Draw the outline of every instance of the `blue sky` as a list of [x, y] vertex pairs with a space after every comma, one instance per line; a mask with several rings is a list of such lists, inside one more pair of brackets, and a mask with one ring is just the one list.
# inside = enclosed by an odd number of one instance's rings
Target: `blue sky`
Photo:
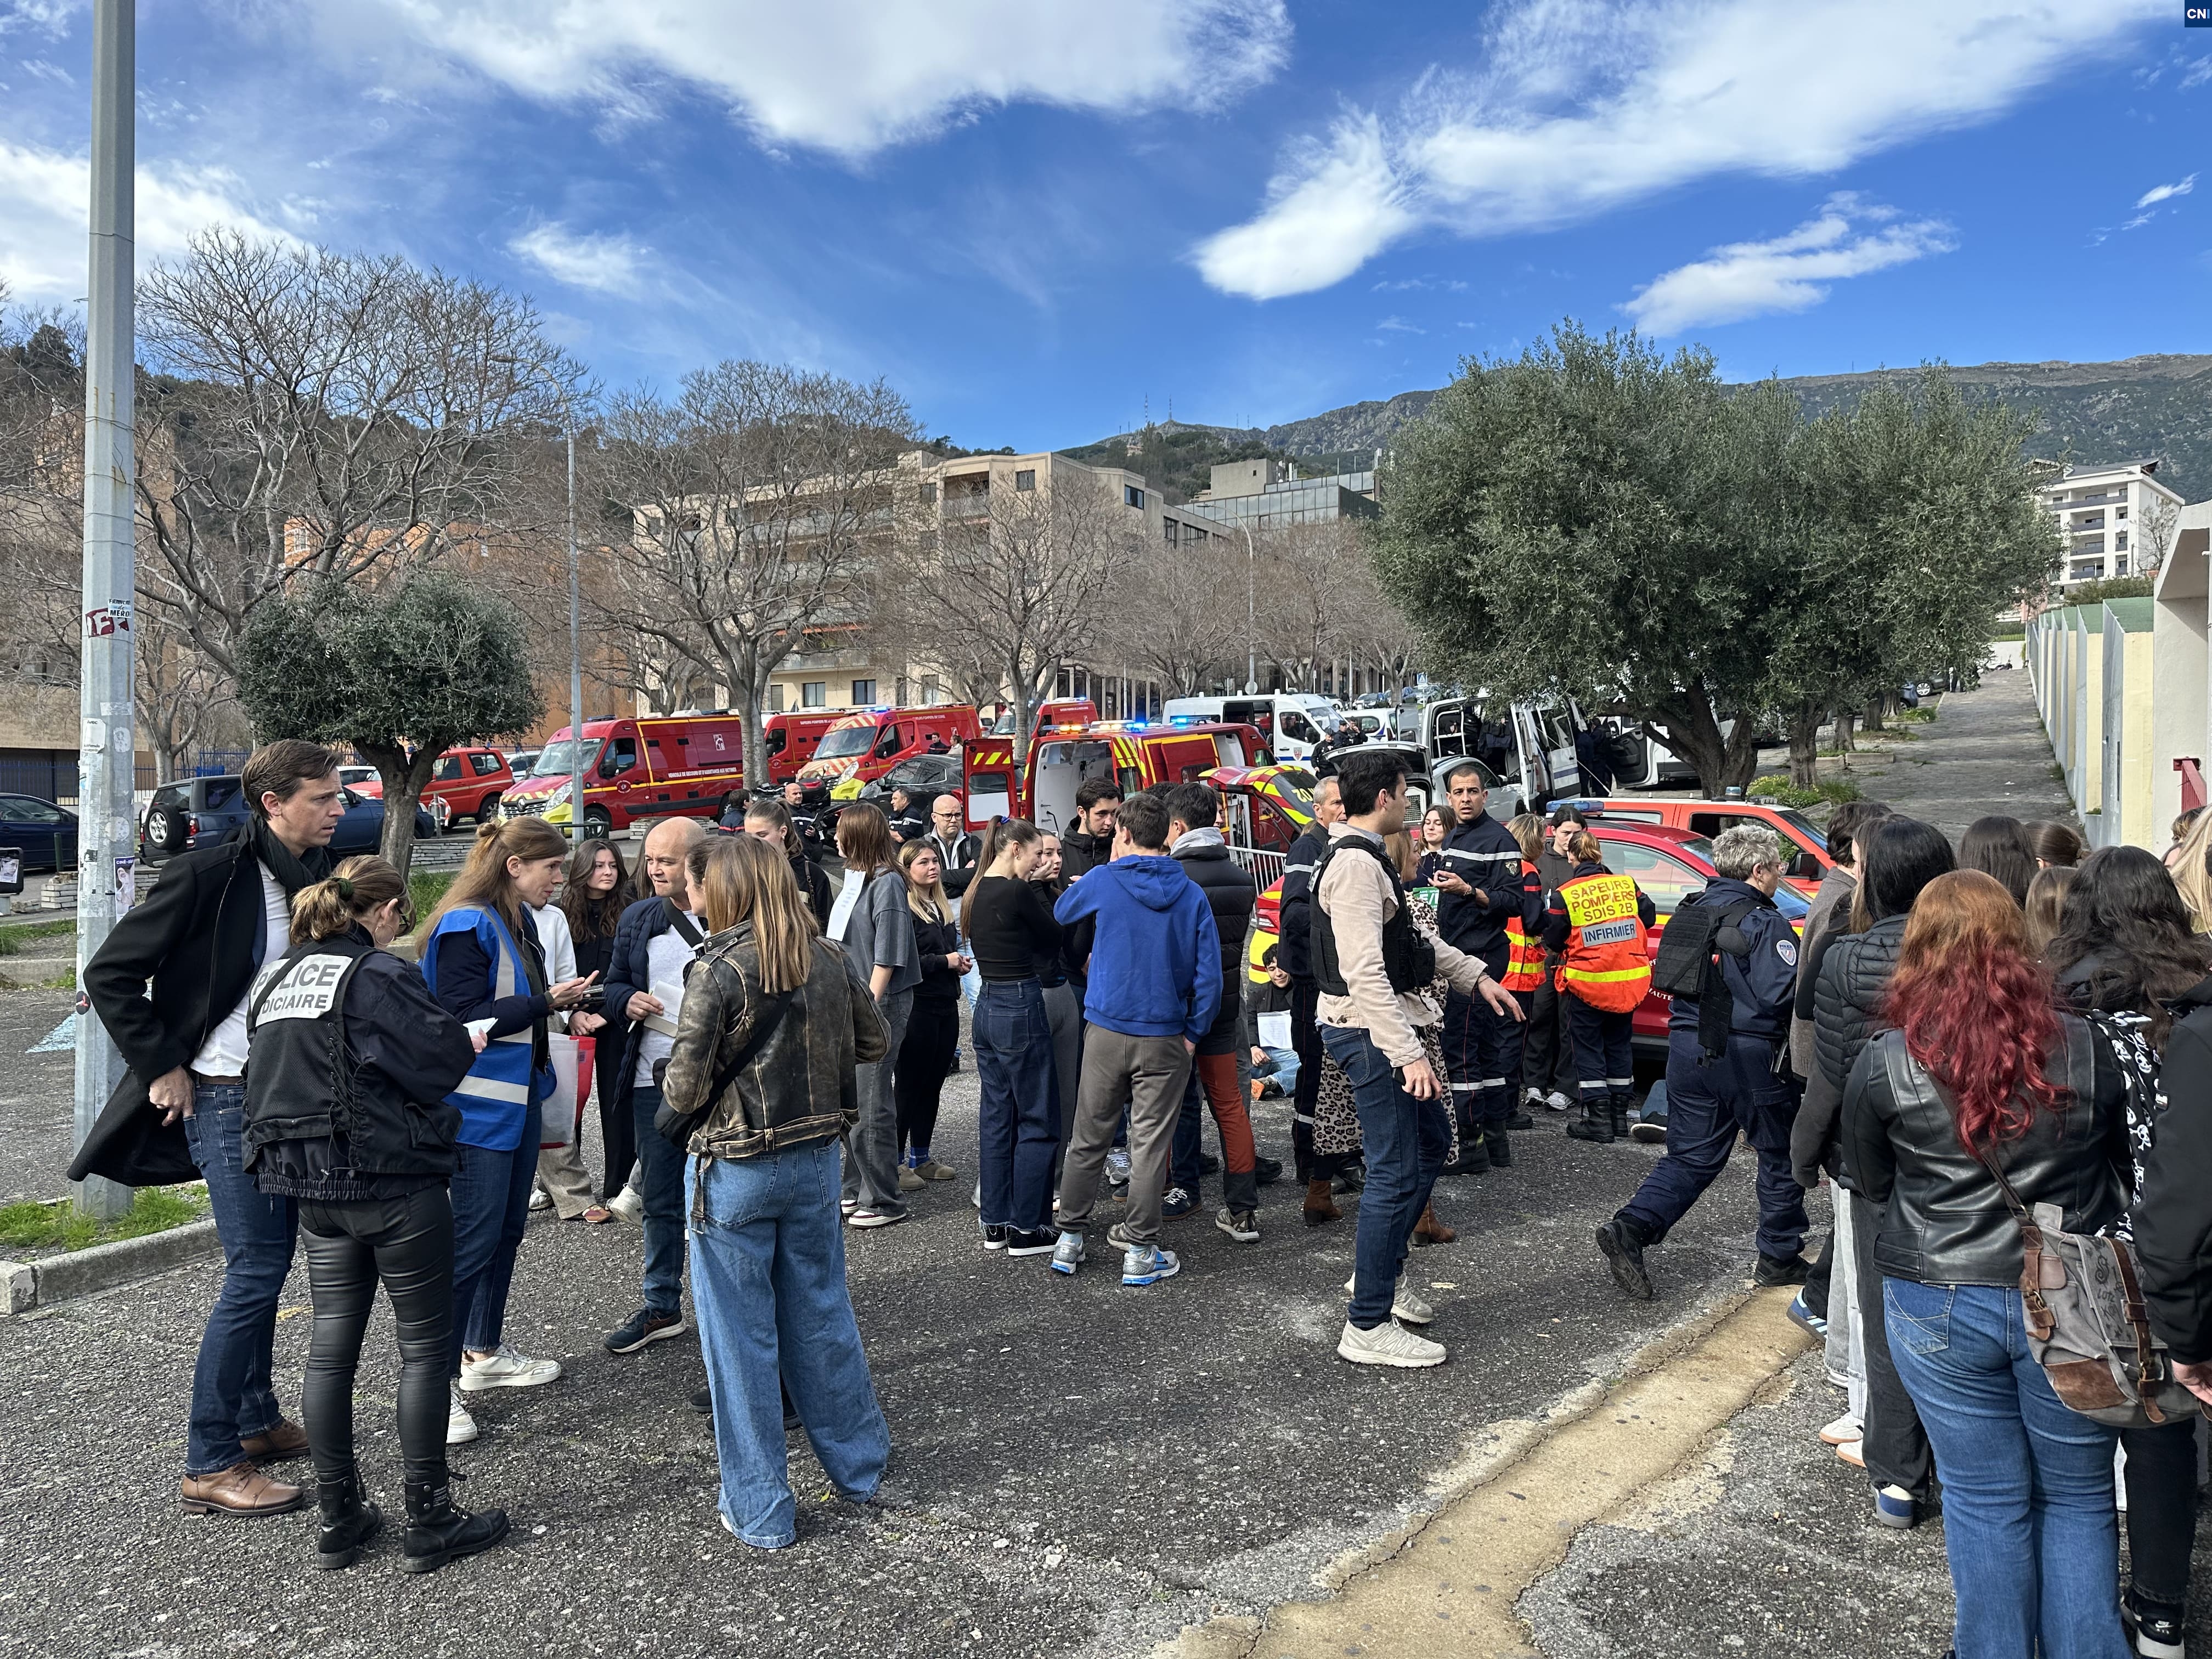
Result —
[[[605, 385], [675, 384], [689, 367], [750, 356], [892, 382], [927, 429], [974, 447], [1076, 445], [1156, 416], [1256, 426], [1447, 380], [1463, 355], [1514, 352], [1564, 314], [1710, 345], [1730, 377], [1834, 372], [1938, 357], [1961, 363], [2212, 350], [2203, 295], [2212, 278], [2212, 33], [2184, 30], [2179, 0], [1494, 0], [1489, 6], [1310, 0], [933, 0], [929, 6], [828, 0], [140, 0], [140, 258], [172, 256], [206, 223], [408, 257], [523, 289]], [[19, 307], [72, 303], [82, 292], [89, 0], [0, 0], [0, 272]]]

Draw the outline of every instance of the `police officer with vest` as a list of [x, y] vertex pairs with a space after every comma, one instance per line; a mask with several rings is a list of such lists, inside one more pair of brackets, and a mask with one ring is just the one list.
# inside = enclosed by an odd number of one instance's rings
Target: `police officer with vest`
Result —
[[[1488, 793], [1481, 769], [1471, 761], [1450, 771], [1445, 781], [1455, 822], [1438, 852], [1438, 930], [1445, 943], [1480, 961], [1488, 977], [1503, 981], [1510, 954], [1506, 925], [1521, 921], [1528, 896], [1521, 848], [1508, 829], [1487, 813]], [[1447, 999], [1442, 1037], [1461, 1141], [1461, 1158], [1444, 1173], [1478, 1173], [1512, 1163], [1507, 1128], [1531, 1127], [1526, 1115], [1516, 1115], [1515, 1098], [1522, 1068], [1522, 1030], [1519, 1020], [1499, 1016], [1482, 1001], [1454, 990]]]
[[290, 922], [291, 950], [263, 970], [249, 1000], [243, 1164], [262, 1193], [296, 1202], [312, 1288], [313, 1322], [303, 1393], [303, 1420], [316, 1470], [323, 1523], [316, 1561], [325, 1569], [350, 1566], [382, 1524], [379, 1506], [365, 1498], [355, 1458], [354, 1388], [360, 1352], [380, 1280], [392, 1297], [400, 1354], [398, 1409], [407, 1520], [401, 1569], [422, 1573], [495, 1544], [508, 1530], [503, 1510], [473, 1515], [453, 1506], [446, 1455], [455, 1237], [449, 1193], [461, 1113], [445, 1098], [471, 1070], [482, 1042], [436, 1002], [416, 970], [382, 948], [414, 922], [404, 877], [380, 857], [355, 857], [296, 896]]
[[1642, 1253], [1662, 1240], [1725, 1167], [1740, 1130], [1757, 1155], [1758, 1262], [1753, 1279], [1761, 1285], [1802, 1285], [1808, 1267], [1800, 1252], [1808, 1224], [1802, 1190], [1791, 1174], [1789, 1142], [1799, 1093], [1783, 1061], [1793, 999], [1800, 942], [1772, 899], [1786, 866], [1775, 834], [1758, 825], [1741, 824], [1717, 837], [1710, 857], [1719, 877], [1691, 902], [1720, 910], [1701, 995], [1673, 997], [1666, 1080], [1668, 1109], [1665, 1155], [1615, 1217], [1597, 1230], [1596, 1241], [1621, 1289], [1643, 1300], [1654, 1294]]

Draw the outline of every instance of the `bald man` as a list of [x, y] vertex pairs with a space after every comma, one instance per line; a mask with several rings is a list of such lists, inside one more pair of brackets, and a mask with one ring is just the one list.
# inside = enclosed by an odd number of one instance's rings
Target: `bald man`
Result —
[[[626, 1095], [635, 1127], [638, 1168], [631, 1181], [641, 1207], [645, 1248], [641, 1307], [626, 1323], [603, 1339], [610, 1352], [628, 1353], [685, 1331], [681, 1295], [684, 1250], [684, 1155], [654, 1129], [654, 1119], [662, 1098], [655, 1067], [671, 1054], [683, 994], [684, 971], [708, 933], [688, 885], [688, 854], [707, 832], [700, 820], [679, 817], [656, 824], [646, 837], [641, 866], [653, 894], [630, 905], [619, 923], [606, 979], [605, 1011], [611, 1020], [628, 1021], [627, 1038], [601, 1037], [625, 1042], [618, 1078], [617, 1111]], [[617, 1205], [618, 1212], [635, 1214], [634, 1207]]]

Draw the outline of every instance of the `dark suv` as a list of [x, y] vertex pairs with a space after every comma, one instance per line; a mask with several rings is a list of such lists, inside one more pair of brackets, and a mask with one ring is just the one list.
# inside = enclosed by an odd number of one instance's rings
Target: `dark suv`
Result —
[[[153, 865], [185, 850], [214, 845], [226, 840], [250, 815], [239, 775], [223, 775], [177, 781], [156, 789], [142, 820], [138, 854], [141, 861]], [[376, 852], [380, 844], [385, 808], [381, 799], [368, 799], [349, 789], [343, 792], [347, 808], [329, 845], [333, 857]], [[434, 839], [438, 832], [429, 812], [417, 805], [415, 831], [418, 839]]]

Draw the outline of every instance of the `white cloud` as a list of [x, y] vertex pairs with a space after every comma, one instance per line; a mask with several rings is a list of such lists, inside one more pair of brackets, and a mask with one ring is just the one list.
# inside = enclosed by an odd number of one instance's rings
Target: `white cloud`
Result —
[[1595, 7], [1565, 0], [1508, 0], [1488, 26], [1480, 74], [1426, 73], [1391, 118], [1355, 110], [1338, 118], [1326, 141], [1295, 144], [1256, 216], [1202, 241], [1194, 257], [1207, 282], [1224, 291], [1262, 299], [1328, 286], [1399, 238], [1427, 227], [1480, 238], [1575, 224], [1698, 180], [1735, 174], [1796, 179], [1832, 174], [1863, 158], [1934, 132], [1980, 122], [2170, 17], [2164, 0], [1996, 0], [1982, 6], [1930, 5], [1924, 0], [1845, 0], [1778, 8], [1768, 0], [1653, 0], [1646, 8]]
[[2176, 183], [2158, 185], [2144, 192], [2134, 204], [2137, 210], [2144, 209], [2176, 197], [2187, 195], [2192, 192], [2197, 173], [2193, 173]]
[[35, 31], [58, 39], [66, 32], [69, 17], [78, 9], [79, 0], [0, 0], [0, 37], [15, 31]]
[[538, 225], [510, 240], [509, 250], [568, 286], [624, 298], [636, 298], [645, 289], [644, 263], [652, 252], [624, 236], [574, 233], [557, 221]]
[[2177, 90], [2186, 91], [2212, 81], [2212, 53], [2197, 59], [2187, 70], [2178, 84]]
[[[0, 141], [0, 278], [19, 300], [47, 303], [77, 300], [85, 291], [90, 166], [84, 157]], [[227, 170], [211, 167], [151, 167], [137, 170], [135, 186], [135, 245], [138, 263], [182, 252], [193, 234], [221, 223], [252, 235], [291, 240], [243, 204], [243, 181]]]
[[1036, 5], [1030, 0], [939, 0], [933, 6], [885, 6], [874, 0], [311, 0], [336, 27], [356, 40], [368, 14], [379, 12], [447, 58], [527, 95], [556, 102], [587, 101], [628, 116], [650, 113], [670, 82], [721, 98], [763, 141], [857, 156], [933, 131], [977, 108], [1023, 101], [1115, 113], [1206, 105], [1272, 76], [1286, 58], [1290, 31], [1282, 0], [1123, 0], [1116, 6]]
[[1936, 221], [1902, 221], [1894, 211], [1847, 191], [1831, 197], [1818, 215], [1779, 238], [1717, 246], [1710, 258], [1665, 272], [1621, 307], [1641, 329], [1666, 337], [1695, 326], [1731, 323], [1765, 313], [1802, 311], [1820, 302], [1829, 292], [1825, 283], [1902, 264], [1955, 246], [1948, 228]]

